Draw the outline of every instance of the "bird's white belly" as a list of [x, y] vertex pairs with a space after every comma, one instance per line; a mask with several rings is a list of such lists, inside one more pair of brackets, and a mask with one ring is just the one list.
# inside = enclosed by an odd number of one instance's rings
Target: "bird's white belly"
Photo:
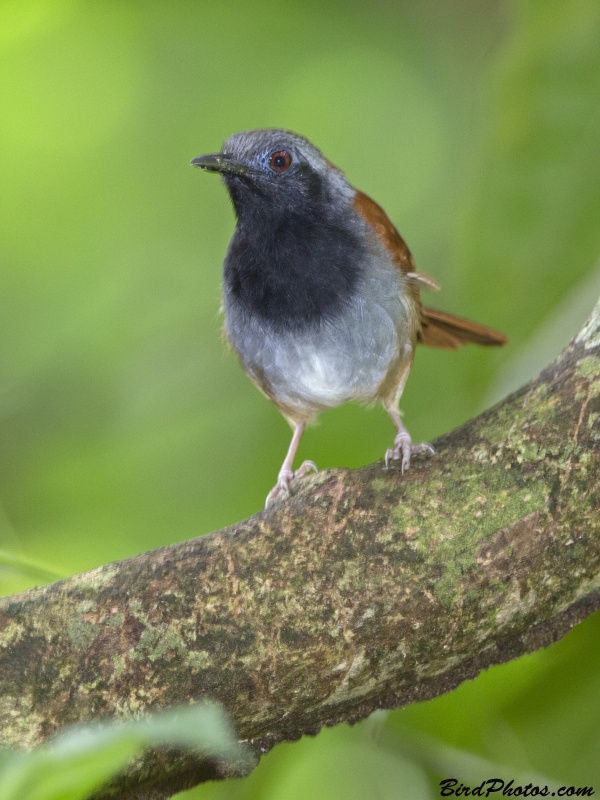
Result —
[[321, 342], [297, 342], [293, 347], [283, 346], [276, 355], [276, 368], [271, 374], [271, 384], [281, 402], [300, 411], [313, 407], [317, 409], [335, 407], [350, 400], [369, 400], [374, 397], [378, 388], [385, 378], [387, 371], [397, 349], [387, 348], [390, 352], [384, 354], [362, 348], [358, 349], [352, 358], [346, 347], [337, 349], [327, 346], [323, 347]]
[[[242, 347], [236, 347], [248, 372], [255, 377], [257, 383], [266, 386], [268, 395], [276, 399], [277, 404], [299, 418], [308, 418], [325, 409], [335, 407], [351, 400], [367, 402], [374, 400], [392, 365], [403, 352], [410, 358], [410, 343], [401, 338], [399, 331], [408, 328], [397, 324], [402, 311], [395, 309], [396, 322], [387, 310], [376, 303], [368, 306], [362, 301], [358, 301], [338, 319], [301, 334], [279, 333], [272, 331], [246, 329]], [[243, 350], [252, 355], [251, 360]]]
[[348, 398], [349, 386], [352, 382], [352, 376], [344, 359], [339, 358], [337, 353], [319, 351], [309, 345], [304, 351], [298, 354], [297, 369], [294, 379], [294, 383], [290, 395], [298, 395], [311, 401], [329, 406], [334, 406], [344, 402]]
[[362, 289], [338, 314], [304, 331], [280, 331], [254, 317], [236, 316], [236, 307], [225, 303], [227, 335], [249, 375], [289, 418], [307, 419], [328, 408], [332, 408], [351, 400], [367, 402], [375, 400], [392, 366], [401, 358], [412, 361], [412, 339], [414, 307], [402, 290], [399, 273], [396, 267], [385, 262], [378, 270], [365, 277]]

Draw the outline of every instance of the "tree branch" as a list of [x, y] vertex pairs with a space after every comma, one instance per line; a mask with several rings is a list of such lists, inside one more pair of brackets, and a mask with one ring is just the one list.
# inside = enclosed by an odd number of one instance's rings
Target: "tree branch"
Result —
[[[261, 753], [274, 745], [340, 722], [360, 720], [377, 708], [392, 708], [445, 693], [482, 669], [550, 644], [600, 605], [600, 302], [582, 332], [540, 377], [492, 409], [435, 442], [436, 457], [416, 457], [407, 475], [378, 463], [357, 471], [331, 470], [303, 480], [292, 498], [230, 528], [107, 566], [0, 601], [0, 734], [3, 745], [34, 746], [68, 724], [102, 717], [128, 717], [207, 696], [220, 700], [229, 712], [240, 736]], [[161, 799], [208, 778], [239, 774], [239, 765], [209, 763], [176, 751], [152, 751], [97, 797]]]

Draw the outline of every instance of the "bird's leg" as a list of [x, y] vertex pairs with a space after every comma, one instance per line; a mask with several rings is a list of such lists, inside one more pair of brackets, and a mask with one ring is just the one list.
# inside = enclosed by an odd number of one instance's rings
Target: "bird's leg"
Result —
[[266, 499], [266, 508], [274, 500], [278, 498], [285, 498], [289, 496], [289, 489], [291, 481], [296, 478], [301, 477], [310, 471], [318, 471], [316, 464], [311, 461], [304, 461], [297, 471], [293, 472], [293, 461], [303, 433], [307, 423], [303, 421], [296, 424], [289, 448], [279, 473], [277, 483], [269, 493]]
[[396, 427], [396, 434], [394, 442], [394, 447], [386, 450], [385, 457], [385, 466], [388, 467], [390, 459], [397, 460], [402, 458], [401, 467], [402, 473], [409, 468], [411, 456], [418, 453], [427, 452], [435, 454], [433, 447], [427, 443], [421, 443], [414, 446], [410, 435], [403, 423], [399, 411], [395, 408], [386, 406], [386, 409], [390, 415]]

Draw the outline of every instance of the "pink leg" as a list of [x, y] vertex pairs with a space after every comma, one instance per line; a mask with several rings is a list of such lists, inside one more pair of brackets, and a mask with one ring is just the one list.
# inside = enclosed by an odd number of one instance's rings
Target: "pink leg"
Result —
[[303, 433], [306, 426], [306, 422], [301, 422], [296, 425], [290, 445], [284, 461], [278, 475], [277, 483], [269, 493], [266, 499], [266, 507], [268, 507], [272, 501], [279, 498], [283, 499], [289, 496], [289, 488], [292, 481], [296, 478], [301, 477], [310, 471], [318, 471], [317, 466], [311, 461], [304, 461], [298, 470], [293, 471], [293, 462]]
[[390, 459], [398, 460], [402, 458], [401, 466], [402, 474], [409, 468], [411, 455], [419, 453], [428, 452], [435, 455], [434, 449], [428, 443], [413, 444], [410, 435], [402, 421], [398, 410], [386, 406], [386, 409], [390, 415], [396, 427], [397, 431], [394, 442], [394, 447], [387, 450], [385, 454], [385, 466], [388, 467]]

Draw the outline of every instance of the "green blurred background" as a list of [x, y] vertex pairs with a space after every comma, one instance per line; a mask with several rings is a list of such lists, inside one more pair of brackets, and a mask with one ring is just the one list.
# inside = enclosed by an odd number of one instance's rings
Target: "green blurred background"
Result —
[[[383, 205], [411, 246], [419, 269], [438, 278], [444, 291], [424, 301], [497, 327], [511, 338], [504, 351], [419, 352], [401, 405], [414, 438], [432, 440], [536, 374], [579, 328], [600, 292], [600, 8], [599, 0], [419, 0], [355, 2], [163, 2], [48, 0], [0, 0], [0, 588], [4, 594], [227, 525], [260, 509], [288, 445], [290, 430], [276, 411], [252, 386], [220, 339], [220, 267], [235, 219], [221, 182], [188, 166], [190, 157], [215, 150], [234, 131], [263, 126], [288, 127], [309, 137], [360, 187]], [[515, 777], [529, 771], [600, 791], [600, 618], [593, 617], [549, 650], [491, 670], [448, 696], [275, 749], [248, 780], [195, 789], [188, 798], [423, 798], [436, 795], [439, 774], [473, 783], [488, 760]], [[355, 467], [381, 458], [393, 435], [384, 413], [350, 406], [329, 412], [305, 435], [299, 456], [314, 459], [322, 467]]]

